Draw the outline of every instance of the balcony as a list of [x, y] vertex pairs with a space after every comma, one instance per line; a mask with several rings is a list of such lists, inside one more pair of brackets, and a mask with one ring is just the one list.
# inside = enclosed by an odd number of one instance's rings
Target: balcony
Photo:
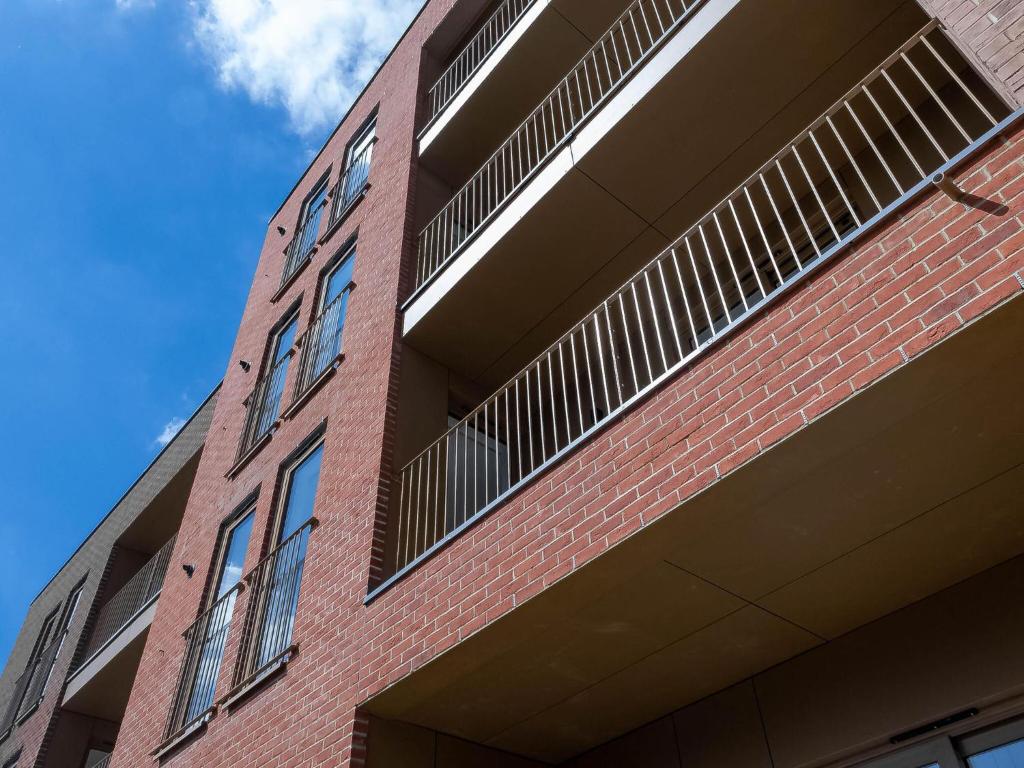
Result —
[[471, 14], [481, 3], [465, 2], [456, 4], [426, 45], [426, 62], [444, 62], [434, 70], [438, 73], [427, 93], [426, 114], [428, 119], [419, 137], [420, 160], [444, 180], [468, 176], [485, 158], [489, 148], [501, 142], [511, 127], [520, 122], [625, 7], [626, 0], [505, 0], [488, 4], [487, 10], [474, 21]]
[[175, 542], [172, 536], [98, 611], [82, 662], [69, 675], [62, 705], [65, 709], [114, 722], [119, 722], [128, 698], [148, 632], [153, 620]]
[[821, 265], [840, 257], [844, 249], [981, 147], [1016, 118], [955, 51], [940, 29], [930, 23], [884, 58], [879, 65], [724, 198], [693, 223], [669, 247], [591, 309], [578, 323], [400, 470], [397, 475], [388, 530], [387, 570], [392, 576], [370, 596], [370, 600], [547, 469], [735, 331]]
[[492, 389], [510, 378], [568, 326], [647, 263], [689, 225], [739, 185], [771, 155], [875, 69], [879, 63], [928, 21], [916, 4], [905, 0], [840, 1], [828, 7], [767, 0], [758, 3], [713, 1], [690, 6], [662, 36], [655, 11], [640, 12], [638, 2], [613, 26], [574, 71], [549, 97], [460, 192], [431, 208], [425, 192], [416, 290], [403, 306], [405, 341], [456, 373]]

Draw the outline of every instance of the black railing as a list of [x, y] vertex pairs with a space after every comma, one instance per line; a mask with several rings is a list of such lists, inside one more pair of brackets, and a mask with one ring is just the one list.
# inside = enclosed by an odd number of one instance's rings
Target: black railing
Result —
[[341, 294], [332, 301], [313, 322], [299, 341], [300, 352], [295, 392], [295, 400], [300, 397], [330, 368], [340, 360], [342, 348], [342, 331], [347, 304], [352, 285], [351, 283]]
[[99, 611], [84, 658], [88, 660], [111, 639], [119, 633], [161, 590], [176, 537], [172, 537], [105, 605]]
[[286, 284], [312, 254], [316, 246], [323, 211], [326, 204], [326, 199], [309, 213], [305, 221], [286, 248], [285, 266], [282, 274], [281, 285]]
[[236, 598], [243, 587], [239, 583], [221, 596], [183, 633], [185, 647], [175, 693], [165, 727], [165, 740], [170, 739], [204, 717], [213, 707], [218, 677], [225, 650]]
[[329, 227], [333, 227], [349, 210], [355, 202], [364, 192], [367, 187], [373, 147], [376, 141], [371, 141], [356, 155], [352, 157], [347, 167], [331, 193], [332, 201]]
[[254, 567], [244, 580], [250, 591], [247, 610], [240, 641], [240, 652], [234, 672], [233, 688], [238, 688], [288, 651], [292, 644], [292, 636], [309, 535], [318, 522], [314, 519], [309, 519]]
[[256, 445], [264, 436], [268, 434], [277, 422], [289, 363], [292, 353], [289, 352], [276, 362], [267, 374], [259, 380], [245, 403], [247, 410], [245, 423], [241, 436], [237, 457], [239, 460]]

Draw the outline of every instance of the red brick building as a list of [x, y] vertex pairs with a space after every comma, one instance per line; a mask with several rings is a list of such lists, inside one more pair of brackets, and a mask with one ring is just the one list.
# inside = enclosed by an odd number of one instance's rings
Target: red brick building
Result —
[[1024, 3], [1005, 0], [634, 0], [429, 0], [272, 220], [127, 704], [118, 721], [110, 766], [623, 766], [1024, 766], [1024, 501], [1024, 360], [1024, 276], [1022, 95]]

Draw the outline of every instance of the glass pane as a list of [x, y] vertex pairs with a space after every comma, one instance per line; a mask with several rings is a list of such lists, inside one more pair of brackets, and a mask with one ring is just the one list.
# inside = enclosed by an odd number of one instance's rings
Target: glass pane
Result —
[[322, 452], [322, 443], [291, 473], [285, 504], [283, 521], [278, 541], [282, 541], [287, 538], [312, 516], [314, 500], [318, 482]]
[[1023, 739], [968, 757], [967, 761], [969, 768], [1024, 768], [1024, 739]]
[[327, 193], [327, 185], [325, 184], [318, 189], [312, 198], [308, 202], [303, 217], [303, 222], [308, 221], [312, 215], [318, 212], [326, 197]]
[[364, 132], [353, 144], [350, 149], [348, 163], [351, 164], [353, 159], [357, 158], [364, 150], [371, 145], [375, 135], [375, 125], [370, 125]]
[[253, 513], [249, 513], [243, 520], [233, 527], [229, 534], [217, 584], [216, 599], [221, 597], [238, 583], [241, 578], [244, 560], [253, 524]]
[[[185, 723], [190, 722], [207, 710], [213, 703], [218, 675], [224, 652], [236, 595], [234, 593], [222, 602], [216, 603], [207, 621], [195, 673], [192, 692], [186, 714]], [[245, 556], [255, 516], [251, 512], [231, 529], [224, 544], [224, 554], [217, 582], [216, 599], [220, 599], [240, 580]]]
[[272, 363], [275, 364], [281, 360], [294, 344], [297, 324], [297, 318], [293, 318], [279, 333], [275, 342], [275, 348]]
[[323, 306], [328, 306], [339, 296], [350, 283], [352, 279], [354, 259], [352, 256], [348, 256], [328, 277], [324, 288], [324, 297]]

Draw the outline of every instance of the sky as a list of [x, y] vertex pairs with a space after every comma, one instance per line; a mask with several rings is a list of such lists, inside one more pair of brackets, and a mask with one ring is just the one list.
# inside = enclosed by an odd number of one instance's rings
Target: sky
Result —
[[270, 216], [421, 5], [421, 0], [0, 0], [0, 272], [0, 425], [0, 659], [6, 659], [31, 600], [222, 378]]

